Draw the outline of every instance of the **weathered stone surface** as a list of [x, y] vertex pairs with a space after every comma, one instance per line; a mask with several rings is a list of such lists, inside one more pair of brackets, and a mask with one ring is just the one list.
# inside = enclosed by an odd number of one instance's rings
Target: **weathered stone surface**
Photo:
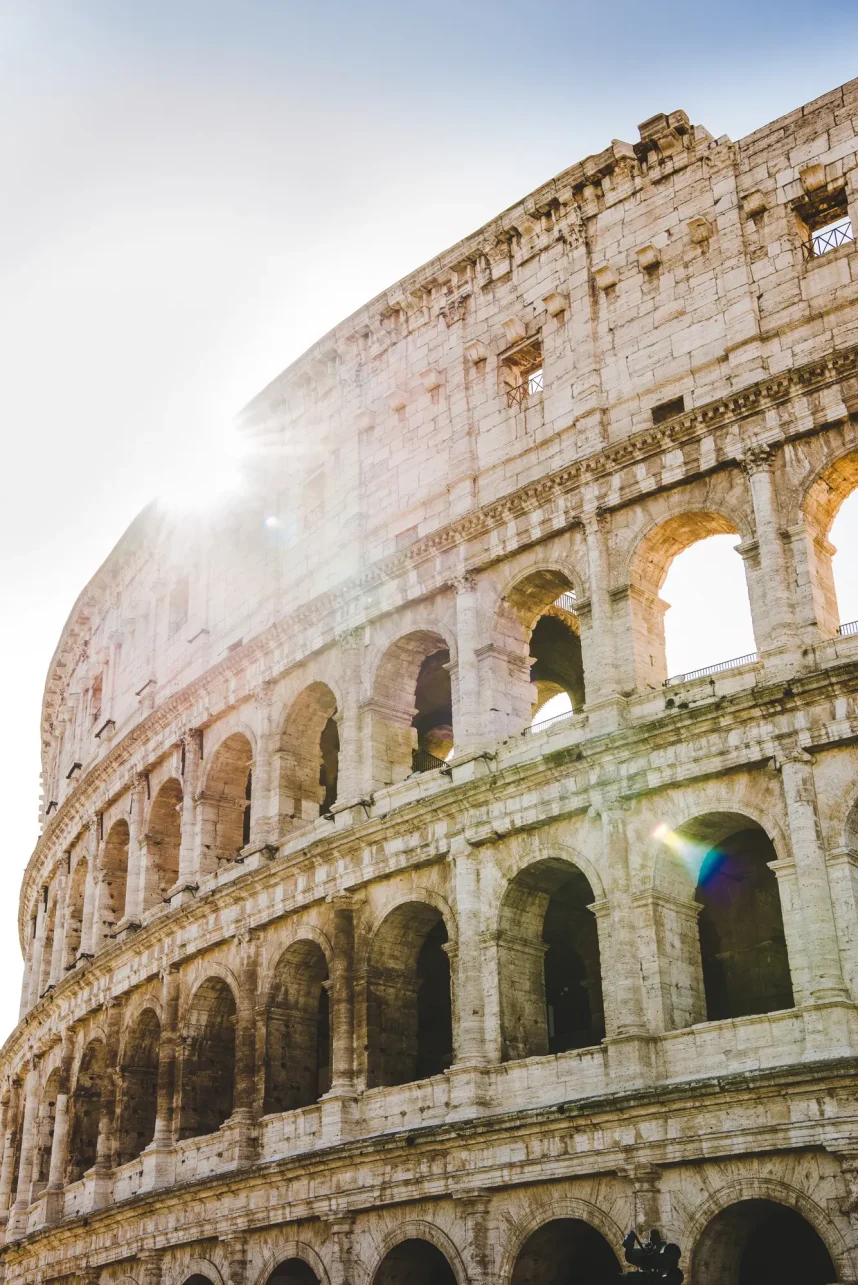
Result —
[[[240, 418], [248, 443], [246, 487], [201, 515], [151, 507], [138, 518], [76, 603], [48, 673], [43, 716], [44, 829], [22, 883], [19, 931], [27, 963], [19, 1024], [0, 1054], [5, 1281], [242, 1285], [395, 1285], [406, 1279], [505, 1285], [569, 1278], [570, 1263], [608, 1281], [623, 1232], [656, 1226], [681, 1244], [691, 1285], [740, 1285], [767, 1254], [786, 1283], [858, 1282], [858, 632], [841, 631], [827, 535], [840, 503], [858, 484], [858, 254], [848, 239], [823, 253], [812, 234], [856, 208], [858, 81], [733, 144], [672, 111], [644, 122], [639, 139], [586, 159], [344, 321], [258, 396]], [[674, 557], [697, 538], [738, 533], [758, 650], [741, 663], [666, 683], [661, 584]], [[575, 713], [531, 731], [534, 708], [566, 689]]]

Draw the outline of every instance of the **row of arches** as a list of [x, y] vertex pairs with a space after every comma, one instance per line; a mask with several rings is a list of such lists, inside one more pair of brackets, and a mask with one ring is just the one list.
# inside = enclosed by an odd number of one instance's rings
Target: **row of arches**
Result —
[[[247, 999], [226, 975], [209, 975], [195, 986], [176, 1035], [180, 1054], [170, 1107], [173, 1141], [214, 1134], [236, 1110], [241, 1008], [259, 1053], [251, 1096], [256, 1114], [269, 1115], [310, 1107], [330, 1091], [334, 1074], [334, 1026], [339, 1006], [352, 1014], [346, 1029], [359, 1029], [347, 1057], [356, 1059], [358, 1078], [367, 1089], [397, 1086], [443, 1074], [457, 1060], [456, 980], [450, 961], [457, 949], [455, 924], [443, 902], [412, 899], [400, 901], [372, 928], [357, 968], [349, 961], [350, 986], [335, 991], [332, 976], [336, 962], [318, 936], [300, 936], [285, 947], [266, 979], [264, 994]], [[566, 857], [543, 857], [525, 866], [507, 884], [492, 937], [496, 951], [501, 1062], [558, 1054], [597, 1046], [607, 1033], [603, 965], [605, 916], [586, 874]], [[675, 893], [683, 880], [694, 889], [697, 938], [678, 970], [693, 990], [689, 1021], [718, 1020], [792, 1008], [794, 997], [771, 840], [759, 825], [737, 815], [711, 813], [664, 837], [675, 852]], [[115, 1092], [106, 1040], [99, 1034], [85, 1046], [70, 1084], [70, 1139], [66, 1181], [75, 1181], [96, 1163], [100, 1137], [111, 1153], [103, 1162], [120, 1166], [140, 1155], [155, 1137], [163, 1073], [161, 1013], [154, 1004], [136, 1013], [117, 1051], [118, 1088]], [[34, 1191], [48, 1180], [59, 1072], [54, 1070], [42, 1089]], [[108, 1142], [103, 1140], [105, 1113], [115, 1117]]]
[[[707, 1223], [694, 1246], [682, 1246], [686, 1278], [695, 1285], [833, 1285], [838, 1277], [831, 1255], [818, 1231], [796, 1210], [770, 1199], [756, 1198], [730, 1204]], [[620, 1243], [612, 1243], [601, 1230], [581, 1218], [555, 1216], [532, 1231], [518, 1251], [507, 1278], [510, 1285], [616, 1285], [625, 1266]], [[386, 1252], [370, 1278], [373, 1285], [467, 1285], [467, 1276], [460, 1257], [443, 1236], [430, 1239], [413, 1235], [401, 1240]], [[322, 1268], [315, 1270], [304, 1257], [286, 1257], [260, 1280], [260, 1285], [322, 1285]], [[221, 1285], [220, 1273], [200, 1262], [191, 1274], [179, 1279], [181, 1285]]]

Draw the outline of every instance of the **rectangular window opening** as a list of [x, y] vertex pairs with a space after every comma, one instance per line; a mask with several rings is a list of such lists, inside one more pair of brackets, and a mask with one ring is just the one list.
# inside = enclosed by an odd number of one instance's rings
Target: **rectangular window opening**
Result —
[[854, 241], [854, 231], [848, 209], [845, 188], [840, 188], [833, 192], [825, 190], [814, 194], [812, 198], [796, 209], [802, 240], [802, 249], [805, 261], [822, 256], [829, 252]]
[[526, 341], [501, 358], [500, 369], [503, 387], [508, 407], [521, 406], [541, 395], [544, 390], [544, 374], [541, 342], [537, 337]]
[[656, 405], [651, 408], [651, 412], [653, 425], [658, 425], [683, 413], [685, 409], [684, 400], [684, 396], [680, 396]]

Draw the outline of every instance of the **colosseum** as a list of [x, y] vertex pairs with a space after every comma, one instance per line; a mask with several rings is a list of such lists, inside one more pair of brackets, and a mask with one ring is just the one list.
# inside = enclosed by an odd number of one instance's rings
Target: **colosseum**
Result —
[[[134, 522], [75, 603], [51, 662], [44, 695], [42, 832], [22, 880], [18, 928], [26, 965], [19, 1024], [1, 1049], [3, 1275], [9, 1285], [604, 1285], [624, 1270], [622, 1236], [655, 1228], [681, 1246], [689, 1285], [847, 1285], [858, 1280], [858, 624], [839, 619], [829, 532], [840, 505], [858, 484], [858, 251], [858, 80], [733, 143], [673, 110], [569, 169], [343, 321], [262, 391], [240, 416], [244, 486], [198, 511], [152, 503]], [[734, 535], [757, 650], [681, 676], [666, 669], [662, 586], [673, 559], [712, 533]], [[566, 712], [541, 718], [540, 709], [565, 694]]]

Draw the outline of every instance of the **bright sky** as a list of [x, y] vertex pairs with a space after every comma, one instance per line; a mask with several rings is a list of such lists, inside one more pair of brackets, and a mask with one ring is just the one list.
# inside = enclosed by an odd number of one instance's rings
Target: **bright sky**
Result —
[[[432, 5], [403, 5], [400, 0], [317, 0], [312, 4], [255, 0], [10, 0], [0, 7], [0, 155], [6, 196], [0, 208], [0, 327], [5, 465], [0, 521], [0, 596], [4, 609], [0, 656], [7, 681], [0, 769], [4, 801], [4, 859], [0, 872], [0, 1037], [16, 1021], [20, 976], [16, 918], [19, 878], [36, 839], [39, 710], [45, 671], [68, 610], [84, 583], [146, 500], [210, 459], [232, 414], [296, 355], [355, 307], [567, 166], [620, 137], [634, 142], [639, 120], [680, 107], [715, 133], [737, 137], [854, 76], [858, 12], [851, 1], [818, 0], [809, 24], [806, 5], [787, 0], [726, 0], [716, 9], [667, 3], [653, 23], [638, 4], [545, 0], [537, 8], [503, 0], [435, 0]], [[699, 614], [706, 615], [706, 657], [716, 659], [750, 650], [746, 636], [729, 632], [731, 611], [711, 572]], [[707, 663], [676, 644], [671, 669]], [[858, 616], [858, 593], [844, 617]]]

